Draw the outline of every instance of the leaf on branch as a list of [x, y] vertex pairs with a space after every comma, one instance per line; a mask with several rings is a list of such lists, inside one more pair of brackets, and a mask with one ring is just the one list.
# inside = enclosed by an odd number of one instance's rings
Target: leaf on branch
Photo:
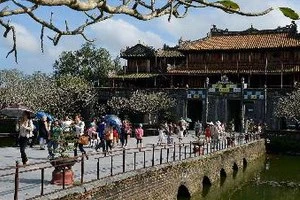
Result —
[[228, 9], [235, 10], [235, 11], [240, 10], [240, 8], [238, 4], [230, 0], [225, 0], [221, 1], [217, 1], [216, 3], [220, 4], [224, 7]]
[[289, 18], [294, 20], [298, 20], [299, 19], [299, 15], [292, 9], [287, 7], [279, 7], [279, 9], [283, 14], [285, 16]]

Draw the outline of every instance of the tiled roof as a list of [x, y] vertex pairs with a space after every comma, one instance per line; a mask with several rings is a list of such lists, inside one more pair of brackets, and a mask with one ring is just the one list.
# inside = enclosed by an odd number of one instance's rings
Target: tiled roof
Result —
[[157, 49], [156, 56], [159, 57], [185, 57], [185, 55], [179, 51], [175, 49], [159, 49], [158, 51]]
[[[183, 69], [176, 69], [168, 71], [168, 74], [173, 75], [191, 75], [210, 74], [220, 74], [241, 73], [263, 74], [265, 73], [265, 70], [263, 69], [259, 70], [255, 69], [256, 70], [251, 69], [245, 70], [246, 69], [239, 70], [235, 69], [229, 70], [231, 69], [221, 70], [223, 69], [215, 70], [201, 70]], [[289, 73], [300, 72], [300, 66], [296, 65], [298, 66], [295, 66], [283, 69], [284, 70], [278, 69], [273, 69], [267, 70], [267, 73], [281, 73], [281, 72], [285, 73]]]
[[278, 28], [273, 30], [259, 30], [252, 28], [245, 31], [236, 32], [225, 30], [217, 29], [214, 27], [211, 31], [210, 35], [202, 39], [197, 40], [193, 41], [188, 41], [182, 42], [179, 49], [182, 50], [227, 50], [250, 49], [270, 48], [293, 47], [300, 47], [300, 38], [296, 31], [296, 26], [297, 25], [293, 24], [282, 28]]
[[134, 46], [121, 51], [121, 56], [122, 58], [131, 57], [153, 57], [155, 56], [155, 52], [154, 48], [140, 44], [137, 44]]
[[148, 73], [135, 73], [131, 74], [119, 74], [121, 75], [114, 74], [110, 75], [109, 78], [118, 79], [145, 79], [155, 77], [156, 77], [160, 74]]

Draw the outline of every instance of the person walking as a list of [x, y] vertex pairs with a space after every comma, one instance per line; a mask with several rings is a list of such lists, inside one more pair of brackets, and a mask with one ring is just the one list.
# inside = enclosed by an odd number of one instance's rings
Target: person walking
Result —
[[25, 151], [28, 141], [28, 137], [29, 139], [30, 135], [34, 129], [33, 123], [31, 119], [30, 118], [30, 113], [26, 111], [24, 111], [22, 115], [21, 119], [17, 127], [18, 131], [19, 129], [19, 134], [18, 139], [19, 137], [19, 142], [21, 157], [23, 165], [29, 164], [28, 163], [28, 159]]
[[122, 125], [124, 129], [124, 134], [125, 132], [124, 137], [124, 146], [126, 147], [128, 143], [128, 141], [132, 133], [132, 130], [130, 122], [126, 119], [122, 121], [124, 122], [123, 123]]
[[140, 152], [142, 147], [143, 149], [143, 144], [142, 142], [144, 134], [144, 131], [142, 127], [143, 127], [142, 124], [139, 124], [137, 128], [135, 130], [135, 134], [137, 142], [136, 145], [137, 143], [137, 148], [139, 148]]
[[38, 125], [38, 129], [39, 139], [40, 150], [45, 150], [45, 144], [47, 143], [49, 132], [49, 125], [47, 120], [47, 116], [44, 115], [39, 121]]
[[200, 136], [200, 135], [202, 131], [202, 125], [200, 121], [198, 120], [197, 120], [194, 125], [195, 135], [196, 137]]
[[210, 126], [211, 126], [215, 125], [211, 122], [207, 123], [205, 130], [205, 139], [207, 143], [210, 143], [211, 137], [211, 130]]
[[79, 150], [85, 155], [87, 160], [88, 160], [88, 154], [87, 156], [86, 152], [83, 147], [83, 144], [79, 144], [78, 140], [80, 136], [84, 135], [84, 133], [85, 123], [83, 122], [80, 114], [76, 114], [74, 119], [75, 125], [74, 123], [75, 133], [76, 137], [75, 135], [76, 141], [74, 143], [74, 155], [76, 158], [77, 154], [77, 147], [79, 147]]
[[158, 136], [158, 140], [157, 145], [160, 145], [158, 146], [162, 145], [163, 141], [164, 143], [165, 137], [165, 129], [164, 125], [160, 125], [158, 129], [158, 134], [159, 132]]
[[184, 129], [180, 124], [178, 127], [178, 136], [179, 144], [181, 144], [184, 136]]
[[100, 140], [101, 141], [97, 144], [99, 145], [96, 145], [95, 150], [98, 151], [98, 149], [102, 147], [102, 151], [105, 152], [106, 150], [106, 142], [105, 135], [104, 131], [106, 127], [106, 125], [105, 121], [103, 117], [101, 117], [99, 124], [98, 122], [97, 130], [98, 136]]
[[50, 130], [50, 133], [48, 137], [48, 141], [47, 145], [48, 151], [48, 159], [53, 159], [55, 158], [55, 154], [54, 154], [57, 148], [58, 148], [59, 142], [60, 137], [63, 131], [63, 130], [60, 126], [58, 120], [55, 120]]
[[[110, 124], [107, 126], [106, 127], [104, 131], [105, 137], [106, 144], [105, 142], [106, 147], [105, 148], [106, 152], [111, 153], [113, 145], [113, 138], [114, 140], [113, 133], [113, 128], [112, 124]], [[108, 151], [108, 147], [109, 149], [111, 151]]]

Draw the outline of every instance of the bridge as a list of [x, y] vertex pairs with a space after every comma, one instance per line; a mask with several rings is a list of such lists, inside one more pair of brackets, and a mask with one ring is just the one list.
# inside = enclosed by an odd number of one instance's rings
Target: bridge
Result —
[[[224, 140], [219, 141], [217, 144], [206, 144], [198, 151], [193, 151], [194, 146], [192, 142], [179, 145], [163, 146], [148, 145], [141, 151], [134, 149], [121, 150], [110, 155], [102, 155], [98, 154], [92, 155], [88, 161], [84, 161], [83, 157], [79, 162], [81, 167], [75, 169], [75, 177], [77, 180], [73, 186], [52, 186], [56, 189], [50, 189], [45, 187], [45, 174], [41, 175], [47, 169], [47, 165], [37, 168], [29, 168], [27, 173], [34, 171], [41, 173], [40, 187], [40, 192], [29, 199], [66, 199], [123, 199], [175, 199], [182, 197], [188, 198], [197, 192], [204, 191], [210, 186], [227, 176], [234, 176], [239, 170], [243, 170], [248, 163], [263, 156], [266, 152], [264, 139], [251, 138], [246, 141], [242, 138], [233, 146]], [[89, 169], [85, 166], [87, 162], [91, 162], [95, 164], [93, 169]], [[0, 183], [1, 181], [1, 172], [0, 174]]]
[[101, 152], [98, 153], [87, 150], [90, 156], [89, 161], [79, 155], [77, 163], [73, 168], [75, 176], [75, 182], [73, 186], [61, 185], [54, 185], [50, 183], [53, 168], [47, 159], [47, 151], [43, 151], [35, 149], [27, 149], [30, 161], [34, 159], [38, 161], [26, 166], [17, 165], [13, 166], [5, 166], [4, 164], [9, 162], [13, 163], [19, 152], [18, 148], [5, 148], [0, 153], [1, 157], [0, 170], [0, 194], [3, 199], [75, 199], [75, 198], [86, 199], [175, 199], [179, 196], [188, 197], [214, 183], [218, 180], [245, 168], [248, 162], [262, 156], [265, 152], [265, 145], [264, 141], [255, 136], [249, 136], [247, 140], [238, 133], [235, 143], [231, 143], [226, 140], [222, 139], [215, 143], [206, 143], [199, 148], [194, 149], [195, 145], [193, 142], [194, 138], [189, 136], [184, 138], [184, 143], [158, 146], [153, 144], [157, 139], [156, 137], [146, 137], [145, 142], [149, 143], [141, 150], [134, 148], [130, 148], [135, 146], [135, 140], [131, 138], [129, 148], [125, 149], [120, 148], [116, 148], [112, 154], [106, 155]]

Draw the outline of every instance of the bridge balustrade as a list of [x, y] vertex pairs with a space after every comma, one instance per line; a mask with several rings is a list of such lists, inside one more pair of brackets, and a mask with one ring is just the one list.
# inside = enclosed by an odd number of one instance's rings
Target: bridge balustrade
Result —
[[[206, 155], [245, 144], [260, 139], [259, 135], [252, 133], [247, 134], [233, 133], [229, 136], [208, 142], [198, 140], [187, 143], [178, 143], [158, 145], [148, 144], [141, 148], [118, 149], [111, 152], [104, 152], [89, 154], [89, 157], [95, 159], [89, 162], [94, 162], [94, 167], [88, 167], [84, 164], [86, 163], [85, 155], [69, 158], [72, 159], [76, 159], [76, 163], [80, 163], [80, 170], [75, 170], [75, 181], [74, 185], [83, 184], [90, 181], [103, 179], [107, 177], [130, 172], [139, 169], [146, 168], [173, 162], [177, 162], [183, 160]], [[8, 181], [14, 181], [14, 200], [22, 199], [19, 194], [20, 189], [23, 183], [20, 179], [20, 175], [24, 174], [27, 178], [27, 174], [34, 172], [40, 172], [40, 179], [36, 185], [40, 187], [40, 192], [34, 195], [37, 196], [41, 196], [53, 192], [62, 190], [73, 186], [67, 186], [63, 180], [62, 186], [52, 185], [45, 186], [45, 170], [53, 169], [53, 167], [48, 160], [43, 162], [38, 162], [23, 166], [16, 162], [15, 166], [0, 169], [0, 183], [2, 178]], [[65, 174], [65, 169], [63, 172], [63, 178]]]

